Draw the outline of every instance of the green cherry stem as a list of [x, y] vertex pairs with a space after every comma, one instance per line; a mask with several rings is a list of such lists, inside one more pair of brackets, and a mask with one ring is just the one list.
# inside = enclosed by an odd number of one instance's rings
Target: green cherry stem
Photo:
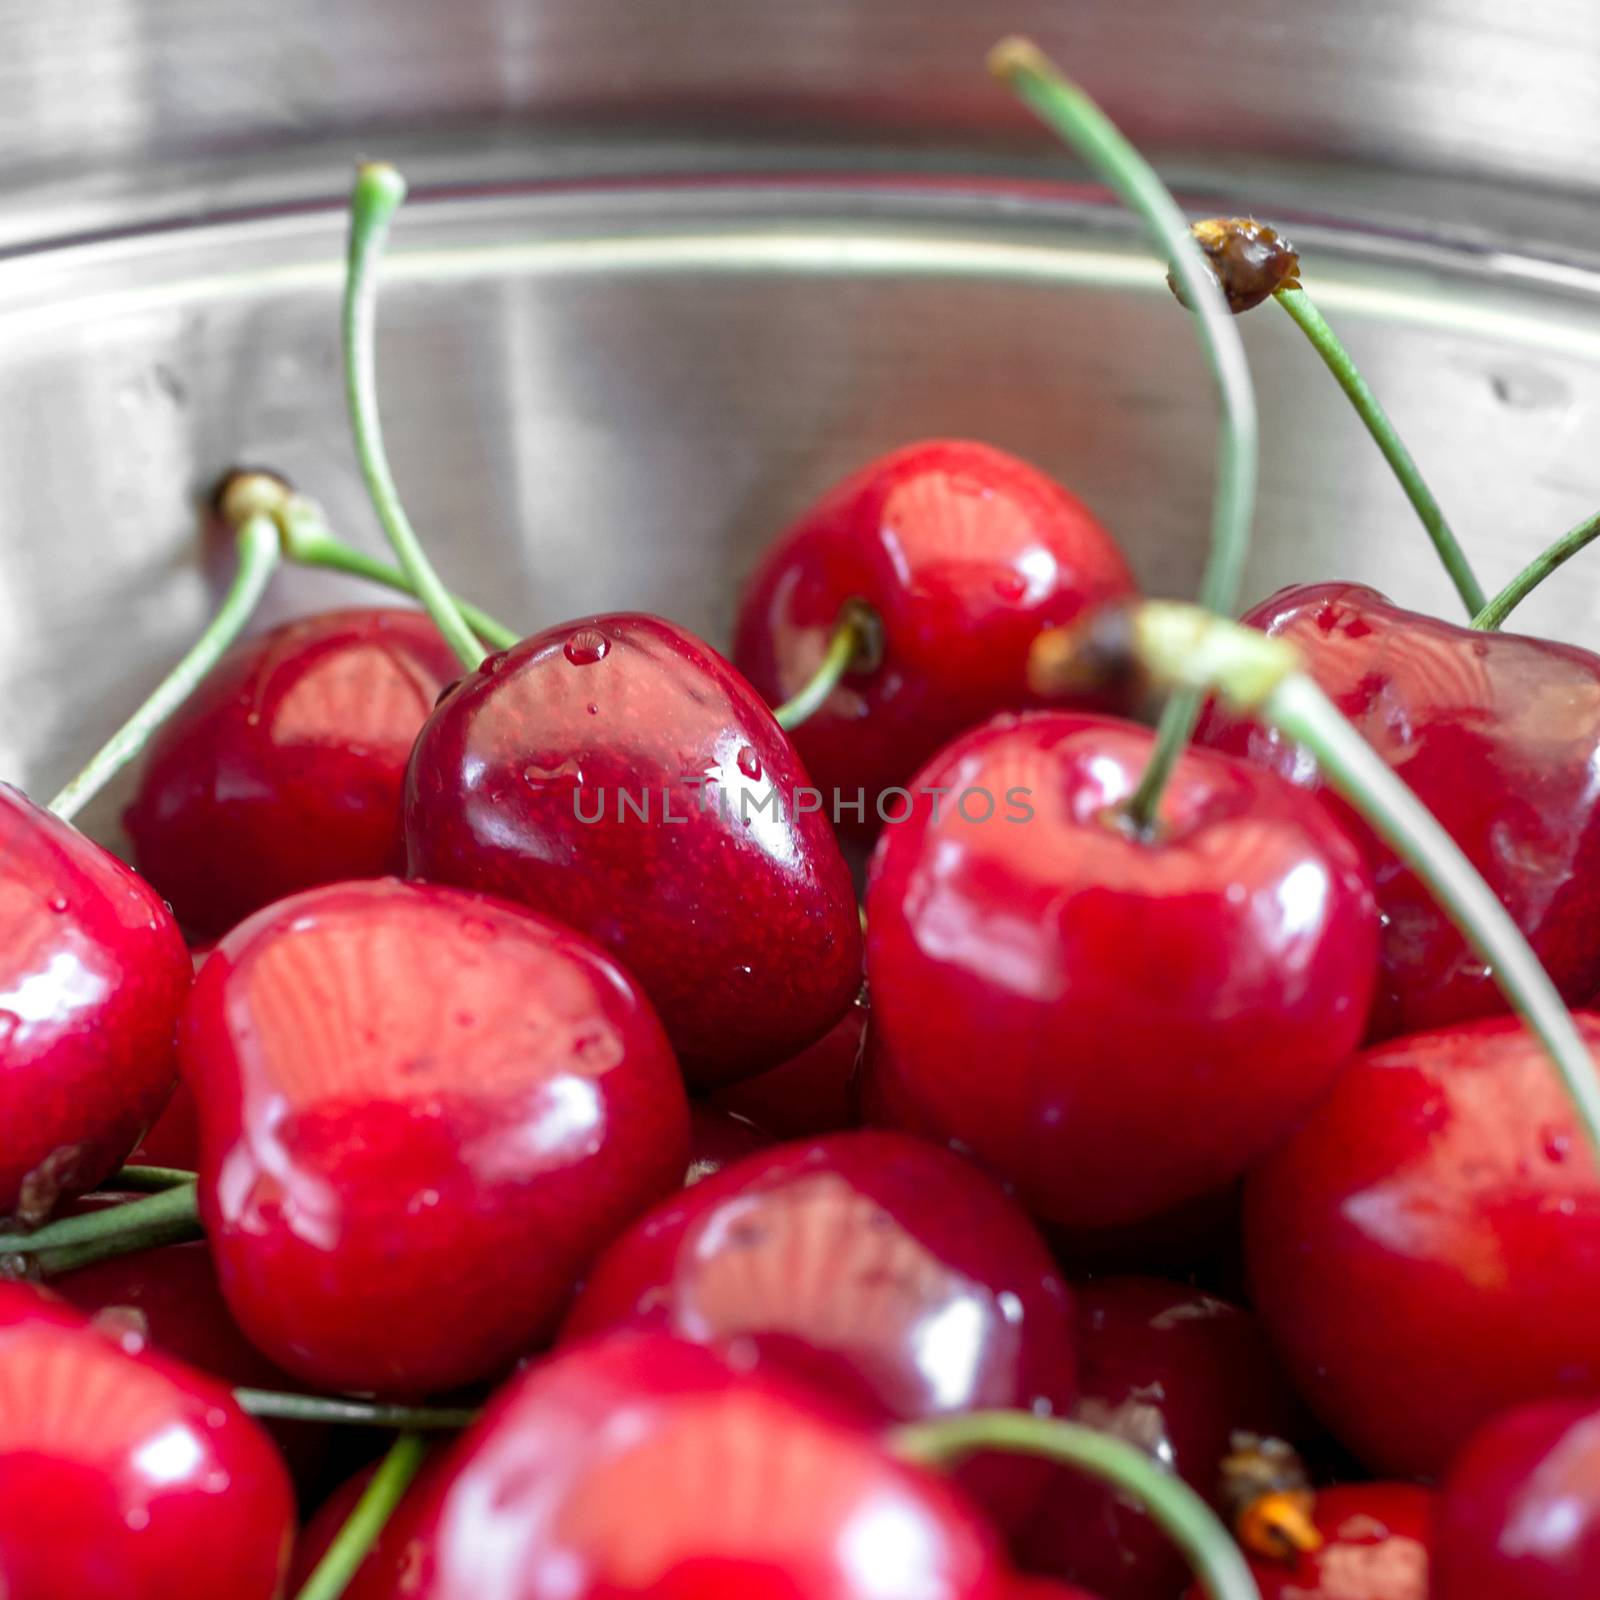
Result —
[[245, 1387], [233, 1390], [236, 1401], [250, 1415], [263, 1418], [389, 1429], [398, 1428], [419, 1432], [460, 1431], [476, 1420], [477, 1412], [467, 1408], [416, 1406], [359, 1401], [309, 1394], [263, 1390]]
[[978, 1451], [997, 1450], [1043, 1457], [1082, 1471], [1139, 1504], [1186, 1555], [1211, 1600], [1260, 1600], [1259, 1590], [1242, 1553], [1217, 1516], [1194, 1490], [1140, 1449], [1109, 1434], [1060, 1419], [1004, 1410], [975, 1412], [901, 1426], [890, 1434], [891, 1447], [902, 1457], [921, 1465], [945, 1470]]
[[1500, 628], [1513, 609], [1550, 575], [1600, 535], [1600, 512], [1585, 519], [1539, 554], [1477, 612], [1470, 625], [1475, 629], [1492, 631]]
[[881, 653], [881, 625], [872, 609], [862, 600], [849, 600], [841, 608], [837, 622], [822, 659], [812, 677], [791, 697], [773, 709], [773, 716], [781, 728], [790, 731], [808, 721], [824, 704], [847, 673], [858, 670], [870, 670]]
[[238, 563], [234, 579], [215, 616], [197, 640], [138, 709], [65, 787], [49, 803], [48, 809], [68, 822], [120, 771], [139, 755], [155, 732], [189, 696], [243, 631], [267, 587], [281, 555], [278, 528], [268, 516], [252, 515], [239, 526], [237, 536]]
[[1341, 341], [1302, 287], [1284, 287], [1275, 292], [1273, 298], [1300, 328], [1351, 403], [1411, 503], [1470, 616], [1478, 615], [1486, 601], [1477, 577], [1415, 461], [1385, 411]]
[[423, 1464], [428, 1447], [421, 1435], [405, 1432], [396, 1438], [340, 1530], [298, 1593], [297, 1600], [339, 1600]]
[[404, 200], [407, 186], [397, 170], [384, 162], [359, 166], [351, 197], [351, 220], [342, 324], [347, 399], [356, 453], [375, 511], [411, 587], [463, 664], [471, 670], [480, 664], [485, 653], [428, 558], [403, 508], [384, 447], [376, 394], [374, 336], [378, 268], [393, 217]]
[[[1154, 170], [1083, 90], [1063, 77], [1038, 48], [1023, 40], [1006, 40], [990, 54], [990, 70], [1013, 89], [1144, 222], [1151, 239], [1169, 259], [1174, 278], [1190, 311], [1219, 395], [1221, 411], [1211, 525], [1211, 548], [1197, 599], [1207, 609], [1230, 617], [1236, 611], [1255, 504], [1259, 450], [1257, 408], [1244, 349], [1221, 289], [1191, 233], [1188, 220]], [[1154, 750], [1126, 810], [1140, 829], [1152, 828], [1166, 782], [1192, 732], [1202, 700], [1195, 693], [1172, 694], [1161, 716]]]
[[194, 1183], [187, 1183], [164, 1189], [138, 1200], [53, 1221], [31, 1232], [0, 1235], [0, 1264], [6, 1257], [22, 1257], [21, 1272], [8, 1273], [0, 1266], [0, 1276], [33, 1275], [52, 1276], [101, 1260], [202, 1237]]
[[128, 1166], [120, 1169], [98, 1187], [104, 1191], [154, 1193], [196, 1182], [196, 1173], [187, 1170], [150, 1166]]

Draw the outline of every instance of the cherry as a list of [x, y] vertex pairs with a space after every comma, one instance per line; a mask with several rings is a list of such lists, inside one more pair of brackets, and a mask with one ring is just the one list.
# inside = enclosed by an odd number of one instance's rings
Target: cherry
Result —
[[1432, 1600], [1576, 1600], [1600, 1591], [1600, 1403], [1549, 1401], [1506, 1412], [1477, 1432], [1457, 1456], [1444, 1483], [1436, 1519]]
[[[1524, 1400], [1600, 1389], [1600, 1175], [1541, 1046], [1514, 1019], [1492, 1019], [1392, 1041], [1355, 1057], [1305, 1124], [1252, 1174], [1246, 1190], [1245, 1243], [1254, 1299], [1298, 1388], [1332, 1431], [1373, 1470], [1400, 1476], [1437, 1473], [1468, 1434], [1497, 1411]], [[1577, 1019], [1592, 1053], [1600, 1046], [1600, 1017]]]
[[[1075, 1287], [1080, 1387], [1075, 1419], [1143, 1448], [1220, 1508], [1221, 1466], [1237, 1430], [1292, 1440], [1304, 1432], [1304, 1414], [1270, 1353], [1263, 1330], [1251, 1313], [1191, 1287], [1150, 1278], [1114, 1276]], [[1109, 1600], [1170, 1600], [1187, 1582], [1188, 1563], [1166, 1534], [1130, 1501], [1076, 1473], [1058, 1471], [1017, 1546], [1025, 1565], [1080, 1581]]]
[[10, 1600], [55, 1600], [61, 1596], [111, 1596], [129, 1600], [212, 1600], [225, 1573], [227, 1594], [237, 1600], [275, 1600], [289, 1552], [294, 1512], [289, 1481], [269, 1441], [219, 1384], [149, 1351], [125, 1349], [91, 1328], [81, 1314], [22, 1284], [0, 1284], [0, 1588]]
[[1145, 838], [1124, 825], [1120, 812], [1150, 756], [1150, 732], [1112, 719], [1068, 712], [1001, 717], [953, 744], [916, 778], [921, 794], [907, 823], [886, 829], [875, 856], [866, 900], [875, 1047], [869, 1053], [877, 1100], [898, 1121], [955, 1138], [1015, 1185], [1035, 1216], [1077, 1230], [1129, 1223], [1223, 1187], [1309, 1109], [1363, 1035], [1378, 938], [1370, 887], [1357, 852], [1320, 804], [1268, 773], [1212, 751], [1184, 751], [1167, 786], [1157, 834]]
[[1027, 685], [1026, 654], [1040, 629], [1066, 623], [1097, 603], [1133, 592], [1133, 579], [1116, 544], [1081, 503], [1054, 481], [1019, 459], [983, 443], [944, 439], [917, 443], [878, 458], [832, 489], [770, 550], [747, 587], [737, 624], [734, 661], [771, 703], [788, 700], [816, 674], [846, 602], [864, 599], [882, 627], [876, 664], [847, 674], [821, 707], [794, 731], [795, 744], [818, 786], [853, 798], [865, 788], [865, 826], [876, 828], [878, 799], [889, 787], [900, 786], [947, 741], [994, 712], [1037, 704]]
[[[1291, 1562], [1252, 1558], [1251, 1569], [1263, 1600], [1430, 1600], [1429, 1574], [1430, 1550], [1435, 1547], [1430, 1523], [1436, 1496], [1422, 1487], [1401, 1483], [1362, 1483], [1324, 1489], [1317, 1494], [1314, 1522], [1325, 1543]], [[1189, 1591], [1188, 1600], [1207, 1600], [1197, 1585]]]
[[785, 736], [746, 682], [708, 646], [670, 623], [644, 616], [618, 615], [565, 624], [492, 657], [441, 701], [418, 739], [407, 782], [406, 829], [412, 875], [498, 895], [557, 917], [606, 946], [639, 980], [660, 1014], [691, 1085], [706, 1088], [777, 1065], [824, 1034], [851, 1005], [861, 977], [858, 912], [848, 872], [825, 815], [803, 808], [807, 779]]
[[0, 1216], [29, 1225], [45, 1220], [60, 1197], [91, 1189], [121, 1163], [165, 1102], [176, 1076], [172, 1033], [190, 981], [190, 960], [172, 917], [154, 891], [115, 858], [8, 786], [0, 785], [0, 1079], [4, 1080], [5, 1112], [0, 1121]]
[[[416, 1546], [408, 1527], [412, 1507], [442, 1475], [448, 1452], [442, 1445], [435, 1445], [395, 1511], [379, 1530], [345, 1592], [342, 1600], [392, 1600], [397, 1593], [403, 1593], [402, 1579], [416, 1556]], [[356, 1508], [379, 1464], [372, 1462], [338, 1485], [306, 1522], [296, 1543], [285, 1593], [298, 1596]]]
[[199, 1140], [198, 1111], [192, 1092], [180, 1078], [166, 1105], [128, 1160], [128, 1164], [170, 1168], [192, 1172], [198, 1165]]
[[1076, 1586], [1054, 1580], [1029, 1577], [1019, 1577], [1014, 1580], [1006, 1592], [1006, 1600], [1097, 1600], [1099, 1598]]
[[[896, 1461], [825, 1397], [765, 1371], [742, 1373], [713, 1351], [657, 1334], [629, 1333], [582, 1344], [536, 1365], [507, 1385], [429, 1483], [402, 1500], [390, 1542], [405, 1554], [408, 1600], [603, 1600], [626, 1594], [668, 1600], [906, 1600], [929, 1594], [945, 1600], [1003, 1600], [1009, 1590], [994, 1536], [955, 1490], [936, 1477]], [[391, 1594], [386, 1575], [369, 1563], [346, 1596], [355, 1600]]]
[[[702, 1342], [739, 1341], [741, 1349], [795, 1371], [879, 1420], [911, 1421], [976, 1408], [1020, 1408], [1065, 1413], [1075, 1392], [1070, 1299], [1041, 1238], [994, 1182], [957, 1155], [901, 1134], [863, 1130], [788, 1144], [746, 1158], [644, 1215], [597, 1259], [564, 1330], [567, 1339], [628, 1322]], [[1003, 1516], [1025, 1509], [1043, 1475], [1032, 1462], [982, 1460], [963, 1470], [970, 1485]]]
[[[1243, 619], [1297, 646], [1320, 686], [1445, 827], [1506, 906], [1568, 1002], [1584, 1001], [1600, 989], [1600, 944], [1593, 931], [1600, 908], [1600, 795], [1591, 778], [1600, 748], [1600, 657], [1574, 646], [1468, 628], [1402, 609], [1363, 585], [1329, 583], [1285, 589]], [[1484, 962], [1471, 950], [1433, 896], [1343, 800], [1325, 791], [1326, 802], [1359, 843], [1371, 864], [1384, 923], [1380, 981], [1371, 1037], [1384, 1038], [1502, 1012], [1507, 1005]], [[1203, 741], [1260, 762], [1299, 784], [1321, 789], [1317, 770], [1298, 747], [1273, 732], [1213, 710], [1200, 730]]]
[[309, 890], [256, 914], [224, 939], [199, 973], [179, 1038], [183, 1069], [201, 1108], [200, 1208], [230, 1308], [253, 1342], [283, 1368], [321, 1386], [406, 1395], [446, 1389], [494, 1374], [551, 1329], [584, 1262], [646, 1204], [681, 1185], [687, 1160], [687, 1109], [672, 1055], [655, 1017], [628, 978], [588, 940], [550, 920], [461, 891], [381, 880]]
[[743, 1116], [703, 1102], [694, 1102], [690, 1108], [690, 1143], [686, 1182], [693, 1185], [719, 1172], [729, 1164], [772, 1144], [772, 1139], [760, 1128]]
[[329, 882], [398, 873], [405, 863], [400, 821], [403, 778], [411, 747], [442, 687], [459, 676], [460, 667], [425, 613], [364, 607], [297, 619], [234, 647], [154, 739], [125, 822], [139, 867], [169, 900], [184, 927], [204, 935], [220, 935], [254, 910], [294, 892]]

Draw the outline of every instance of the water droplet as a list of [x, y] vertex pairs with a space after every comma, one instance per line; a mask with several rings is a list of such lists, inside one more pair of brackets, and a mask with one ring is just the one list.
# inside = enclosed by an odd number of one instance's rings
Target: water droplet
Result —
[[481, 675], [492, 676], [496, 674], [504, 667], [507, 657], [507, 652], [497, 652], [486, 657], [480, 664], [478, 670]]
[[68, 900], [63, 896], [57, 895], [50, 898], [47, 903], [50, 910], [58, 914], [65, 913], [68, 909]]
[[1558, 1130], [1546, 1130], [1543, 1139], [1542, 1147], [1545, 1157], [1553, 1163], [1559, 1164], [1565, 1161], [1570, 1151], [1571, 1140], [1569, 1134]]
[[995, 592], [1005, 602], [1016, 602], [1022, 600], [1027, 591], [1027, 583], [1023, 575], [1013, 572], [1006, 572], [995, 577], [994, 586]]
[[598, 714], [598, 705], [590, 703], [587, 707], [587, 713], [592, 716]]
[[596, 663], [606, 657], [611, 643], [598, 629], [584, 628], [569, 636], [564, 646], [564, 654], [570, 663], [580, 666]]
[[245, 721], [246, 725], [253, 728], [259, 726], [261, 719], [259, 711], [252, 710], [246, 714]]
[[762, 767], [756, 752], [749, 746], [742, 746], [737, 754], [736, 763], [740, 772], [748, 779], [755, 781], [762, 777]]

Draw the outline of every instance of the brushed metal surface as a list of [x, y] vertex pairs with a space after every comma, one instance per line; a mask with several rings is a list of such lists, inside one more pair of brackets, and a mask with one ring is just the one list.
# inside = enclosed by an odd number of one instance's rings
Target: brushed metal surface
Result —
[[[765, 542], [832, 480], [878, 450], [930, 433], [972, 434], [1029, 456], [1073, 486], [1122, 539], [1147, 586], [1168, 593], [1192, 589], [1206, 527], [1213, 428], [1212, 399], [1186, 324], [1120, 214], [1080, 196], [988, 184], [813, 181], [489, 193], [420, 199], [400, 219], [379, 328], [386, 431], [414, 516], [452, 582], [526, 627], [597, 609], [649, 606], [724, 641], [738, 580]], [[209, 614], [225, 567], [219, 551], [199, 560], [196, 500], [233, 460], [275, 464], [324, 501], [348, 535], [377, 546], [346, 441], [335, 340], [343, 216], [315, 209], [33, 250], [0, 261], [0, 771], [42, 796], [114, 726]], [[1315, 227], [1300, 236], [1324, 304], [1401, 426], [1491, 586], [1600, 500], [1600, 280], [1571, 266]], [[1242, 322], [1266, 417], [1264, 479], [1250, 594], [1318, 575], [1373, 580], [1403, 602], [1450, 610], [1454, 600], [1387, 469], [1288, 320], [1268, 307]], [[1579, 561], [1526, 608], [1525, 625], [1594, 643], [1600, 560]], [[367, 595], [347, 580], [294, 572], [277, 581], [270, 615]], [[92, 818], [110, 836], [114, 800]]]

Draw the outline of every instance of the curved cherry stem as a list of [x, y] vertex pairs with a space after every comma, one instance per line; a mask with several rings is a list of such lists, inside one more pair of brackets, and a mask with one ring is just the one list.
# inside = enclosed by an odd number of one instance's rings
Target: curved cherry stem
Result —
[[1302, 287], [1284, 287], [1272, 296], [1305, 335], [1352, 405], [1404, 491], [1428, 535], [1469, 616], [1476, 616], [1486, 604], [1483, 590], [1444, 513], [1390, 419], [1343, 344]]
[[138, 756], [161, 725], [177, 710], [242, 633], [267, 587], [281, 554], [277, 525], [268, 517], [256, 515], [245, 520], [237, 532], [238, 563], [234, 579], [211, 623], [146, 700], [78, 774], [49, 803], [48, 809], [69, 822], [113, 777]]
[[347, 400], [356, 454], [377, 516], [411, 587], [463, 664], [470, 669], [479, 665], [486, 654], [432, 565], [404, 511], [383, 443], [376, 393], [374, 335], [378, 269], [392, 220], [406, 196], [406, 184], [397, 170], [386, 163], [366, 163], [359, 167], [351, 196], [351, 218], [342, 324]]
[[1600, 513], [1596, 513], [1578, 524], [1531, 561], [1498, 593], [1482, 606], [1470, 624], [1475, 629], [1492, 631], [1500, 628], [1513, 609], [1550, 575], [1600, 535]]
[[853, 599], [844, 603], [822, 659], [813, 675], [796, 693], [773, 709], [774, 720], [786, 731], [801, 726], [819, 711], [844, 677], [850, 672], [871, 670], [881, 652], [881, 626], [875, 613], [865, 601]]
[[196, 1182], [196, 1174], [189, 1170], [140, 1165], [123, 1167], [98, 1187], [104, 1191], [123, 1192], [156, 1193]]
[[[1170, 260], [1172, 273], [1189, 309], [1218, 392], [1221, 410], [1211, 525], [1211, 549], [1198, 594], [1200, 605], [1229, 617], [1236, 611], [1255, 504], [1259, 450], [1257, 408], [1244, 349], [1224, 295], [1193, 236], [1186, 217], [1153, 169], [1083, 90], [1063, 77], [1037, 48], [1024, 40], [1007, 40], [991, 52], [990, 68], [1034, 110], [1144, 222], [1151, 238]], [[1138, 828], [1152, 828], [1166, 782], [1192, 732], [1202, 701], [1195, 693], [1171, 695], [1162, 714], [1153, 753], [1126, 808]]]
[[892, 1447], [902, 1457], [926, 1466], [946, 1469], [978, 1451], [997, 1450], [1043, 1457], [1082, 1471], [1138, 1503], [1186, 1555], [1211, 1600], [1260, 1600], [1259, 1591], [1243, 1554], [1215, 1513], [1194, 1490], [1140, 1449], [1109, 1434], [1060, 1419], [1004, 1410], [976, 1412], [900, 1426], [889, 1435]]
[[[0, 1235], [0, 1276], [53, 1276], [101, 1260], [204, 1236], [198, 1214], [195, 1185], [191, 1182], [170, 1187], [135, 1201], [56, 1220], [30, 1232]], [[20, 1270], [5, 1271], [3, 1262], [6, 1257], [20, 1258]]]
[[342, 1527], [300, 1590], [295, 1600], [339, 1600], [420, 1469], [427, 1453], [427, 1441], [417, 1434], [405, 1432], [395, 1439]]
[[479, 1413], [469, 1408], [418, 1406], [357, 1401], [317, 1395], [242, 1387], [233, 1391], [235, 1400], [250, 1415], [262, 1418], [389, 1429], [400, 1428], [416, 1432], [459, 1431], [474, 1423]]

